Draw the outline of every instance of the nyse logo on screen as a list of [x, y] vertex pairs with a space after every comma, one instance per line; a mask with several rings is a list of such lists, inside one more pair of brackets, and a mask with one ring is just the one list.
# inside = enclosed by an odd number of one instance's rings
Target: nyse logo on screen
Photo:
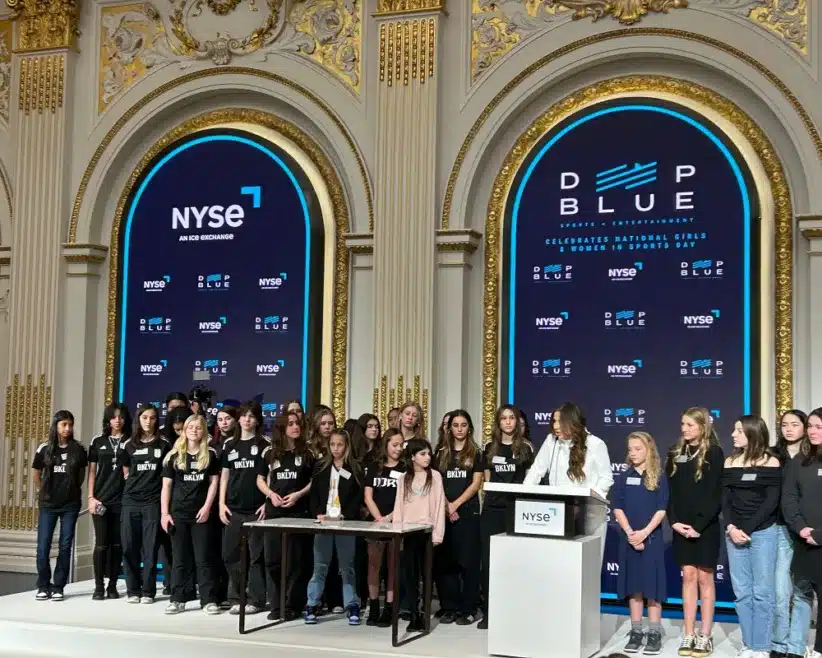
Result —
[[255, 333], [283, 333], [288, 331], [288, 322], [289, 318], [286, 316], [271, 315], [267, 316], [259, 316], [255, 317]]
[[170, 275], [163, 275], [160, 279], [154, 280], [147, 280], [143, 281], [143, 289], [147, 292], [162, 292], [167, 286], [170, 283], [171, 279]]
[[724, 275], [724, 261], [705, 259], [686, 262], [681, 262], [680, 267], [680, 276], [684, 279], [721, 279]]
[[636, 426], [645, 425], [646, 421], [646, 410], [644, 409], [629, 407], [623, 407], [619, 408], [604, 408], [603, 419], [604, 424], [614, 426], [624, 425], [625, 426]]
[[561, 328], [565, 322], [567, 322], [569, 318], [569, 312], [565, 311], [561, 311], [557, 316], [549, 317], [539, 317], [535, 318], [535, 324], [538, 330], [557, 330]]
[[646, 314], [644, 311], [624, 309], [613, 312], [604, 312], [604, 327], [611, 329], [644, 329], [646, 321]]
[[[597, 173], [593, 182], [597, 198], [597, 214], [604, 215], [616, 213], [614, 204], [620, 199], [620, 193], [628, 192], [655, 183], [659, 177], [672, 178], [676, 185], [686, 185], [687, 179], [696, 175], [696, 167], [688, 164], [677, 165], [670, 170], [660, 172], [657, 160], [646, 163], [623, 164]], [[633, 207], [636, 211], [644, 213], [653, 211], [657, 204], [656, 194], [644, 190], [633, 194]], [[673, 211], [695, 210], [694, 191], [685, 189], [673, 192]], [[560, 216], [572, 216], [580, 213], [580, 198], [573, 196], [562, 196], [560, 200]], [[582, 179], [577, 172], [568, 171], [560, 173], [560, 189], [565, 193], [579, 187]]]
[[[237, 229], [243, 225], [246, 215], [246, 209], [237, 202], [226, 205], [219, 204], [178, 207], [172, 207], [171, 230], [202, 231], [224, 229]], [[180, 236], [179, 241], [191, 241], [233, 239], [233, 232], [223, 233], [188, 234]], [[251, 197], [253, 209], [261, 208], [261, 186], [241, 186], [239, 195]]]
[[231, 286], [231, 274], [213, 273], [212, 274], [200, 275], [197, 278], [199, 290], [218, 291], [230, 290]]
[[631, 267], [613, 268], [608, 268], [608, 275], [610, 280], [614, 282], [622, 282], [633, 281], [643, 269], [644, 265], [642, 261], [636, 261]]
[[263, 277], [258, 280], [259, 289], [264, 290], [279, 290], [287, 280], [287, 272], [280, 272], [277, 276]]
[[157, 376], [161, 374], [168, 365], [168, 361], [166, 359], [162, 359], [158, 362], [153, 364], [144, 364], [140, 365], [140, 372], [142, 376]]
[[703, 358], [691, 360], [680, 360], [679, 367], [680, 376], [685, 379], [721, 379], [724, 375], [724, 362], [721, 360], [717, 360], [709, 358]]
[[571, 376], [571, 360], [559, 358], [550, 358], [552, 359], [533, 360], [531, 363], [532, 376], [537, 379], [548, 378], [567, 378]]
[[274, 363], [266, 364], [260, 364], [256, 365], [256, 372], [258, 376], [264, 376], [273, 377], [278, 375], [282, 371], [285, 366], [285, 360], [280, 359]]
[[541, 426], [552, 425], [553, 412], [534, 412], [534, 419], [537, 425]]
[[542, 266], [534, 266], [532, 277], [535, 282], [549, 282], [553, 283], [564, 282], [570, 282], [572, 279], [572, 265], [556, 264], [550, 264]]
[[207, 372], [214, 376], [223, 376], [227, 375], [227, 366], [228, 362], [226, 360], [218, 359], [207, 359], [205, 360], [198, 360], [194, 362], [194, 368], [195, 372]]
[[611, 378], [624, 379], [631, 379], [643, 368], [643, 359], [634, 359], [631, 363], [621, 364], [612, 364], [607, 366], [607, 372]]
[[198, 327], [201, 334], [219, 334], [227, 323], [227, 316], [221, 316], [215, 321], [202, 321], [198, 323]]
[[710, 314], [706, 315], [687, 315], [683, 316], [683, 324], [689, 329], [708, 329], [712, 327], [720, 317], [720, 309], [711, 309]]
[[160, 316], [155, 317], [140, 318], [139, 323], [140, 333], [167, 334], [171, 333], [171, 328], [172, 322], [171, 318]]

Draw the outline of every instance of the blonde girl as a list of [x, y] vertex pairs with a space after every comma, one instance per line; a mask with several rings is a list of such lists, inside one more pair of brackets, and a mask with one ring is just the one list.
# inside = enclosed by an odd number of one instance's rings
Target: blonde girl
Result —
[[219, 614], [221, 610], [214, 592], [214, 579], [210, 533], [208, 522], [219, 484], [220, 465], [215, 451], [208, 446], [208, 431], [205, 419], [200, 415], [191, 415], [185, 420], [181, 434], [165, 458], [163, 464], [163, 485], [161, 497], [161, 523], [163, 530], [171, 536], [173, 553], [175, 557], [172, 575], [171, 599], [166, 609], [166, 614], [176, 614], [184, 611], [186, 602], [194, 597], [194, 584], [190, 578], [196, 568], [201, 605], [207, 614]]
[[[683, 634], [678, 655], [704, 658], [713, 652], [712, 632], [715, 598], [714, 572], [718, 559], [722, 532], [718, 521], [722, 503], [722, 485], [724, 454], [718, 442], [709, 410], [699, 407], [691, 407], [683, 412], [680, 422], [680, 440], [669, 454], [666, 466], [670, 493], [667, 514], [673, 530], [673, 555], [683, 574], [682, 594], [684, 618]], [[696, 627], [697, 602], [701, 600], [701, 625], [698, 633]]]
[[425, 425], [422, 407], [417, 402], [407, 402], [400, 408], [399, 421], [399, 428], [405, 443], [412, 439], [426, 439], [424, 429]]

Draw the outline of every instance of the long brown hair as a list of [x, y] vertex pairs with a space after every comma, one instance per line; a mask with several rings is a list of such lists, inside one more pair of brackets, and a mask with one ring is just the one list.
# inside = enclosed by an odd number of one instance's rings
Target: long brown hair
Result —
[[[718, 438], [714, 429], [712, 417], [707, 409], [700, 407], [692, 407], [685, 410], [682, 414], [695, 422], [700, 427], [700, 434], [696, 456], [695, 482], [699, 481], [702, 476], [708, 450], [712, 445], [718, 445]], [[670, 475], [672, 476], [676, 473], [678, 466], [678, 458], [686, 453], [687, 444], [683, 435], [670, 453], [671, 469]]]
[[406, 408], [413, 407], [417, 410], [417, 424], [414, 429], [414, 435], [410, 438], [415, 438], [427, 440], [425, 436], [425, 421], [423, 409], [419, 403], [411, 401], [408, 401], [400, 407], [399, 417], [400, 431], [402, 431], [402, 415]]
[[562, 430], [570, 436], [569, 466], [567, 472], [568, 477], [573, 481], [582, 482], [585, 478], [584, 468], [587, 451], [587, 440], [588, 432], [586, 426], [586, 420], [582, 409], [576, 404], [569, 402], [565, 402], [555, 411], [559, 416], [559, 423]]
[[333, 420], [334, 426], [332, 433], [336, 428], [336, 418], [332, 410], [329, 407], [321, 406], [313, 410], [308, 428], [308, 437], [307, 442], [309, 448], [314, 455], [319, 458], [322, 453], [327, 451], [328, 448], [326, 440], [319, 434], [319, 426], [322, 419], [325, 415], [330, 415]]
[[[409, 500], [412, 492], [412, 488], [415, 475], [413, 460], [414, 455], [427, 449], [433, 456], [432, 445], [425, 439], [412, 439], [408, 441], [405, 452], [406, 471], [404, 475], [404, 500]], [[430, 463], [426, 471], [426, 478], [422, 493], [427, 493], [431, 488], [433, 477]]]
[[472, 467], [477, 453], [479, 449], [474, 440], [474, 428], [472, 420], [468, 412], [462, 409], [458, 409], [451, 412], [449, 421], [448, 430], [444, 438], [442, 445], [438, 446], [437, 459], [438, 468], [443, 473], [447, 471], [451, 464], [455, 450], [455, 440], [452, 433], [452, 429], [453, 423], [456, 418], [461, 417], [467, 421], [468, 427], [468, 432], [462, 450], [458, 451], [459, 457], [459, 464], [467, 469]]
[[742, 425], [742, 430], [747, 440], [747, 446], [743, 448], [735, 449], [732, 458], [742, 457], [743, 465], [757, 466], [764, 460], [766, 463], [770, 455], [768, 452], [770, 442], [768, 429], [763, 419], [756, 415], [742, 415], [736, 421]]
[[516, 461], [528, 460], [533, 453], [533, 449], [530, 443], [524, 437], [520, 423], [521, 413], [517, 408], [510, 404], [504, 404], [498, 408], [495, 414], [490, 443], [488, 447], [488, 455], [492, 458], [498, 456], [502, 442], [502, 437], [503, 433], [500, 425], [502, 414], [506, 411], [513, 413], [515, 421], [515, 428], [512, 437], [512, 450], [513, 456]]
[[[354, 454], [350, 435], [344, 430], [340, 430], [334, 429], [329, 436], [329, 445], [332, 437], [337, 436], [343, 438], [345, 445], [345, 451], [342, 459], [343, 463], [351, 471], [355, 480], [359, 485], [361, 472], [360, 465]], [[320, 471], [330, 468], [333, 463], [334, 459], [329, 447], [326, 454], [321, 459], [318, 466]]]
[[[812, 444], [806, 430], [806, 433], [801, 442], [800, 453], [802, 456], [802, 465], [807, 466], [816, 461], [822, 462], [822, 451], [819, 446]], [[816, 408], [808, 414], [808, 424], [810, 423], [810, 419], [813, 415], [822, 421], [822, 408]]]
[[[382, 436], [379, 447], [376, 450], [377, 454], [375, 464], [378, 473], [385, 467], [387, 457], [387, 447], [392, 438], [399, 436], [402, 438], [401, 431], [390, 427]], [[399, 460], [400, 463], [403, 459], [403, 456], [401, 453]]]
[[271, 450], [268, 451], [267, 458], [270, 463], [280, 460], [288, 450], [288, 440], [286, 436], [286, 430], [289, 422], [292, 417], [296, 419], [300, 429], [300, 434], [294, 441], [294, 454], [306, 460], [311, 457], [311, 453], [307, 446], [306, 437], [306, 429], [303, 415], [293, 410], [291, 411], [286, 411], [277, 417], [274, 427], [276, 428], [272, 441]]

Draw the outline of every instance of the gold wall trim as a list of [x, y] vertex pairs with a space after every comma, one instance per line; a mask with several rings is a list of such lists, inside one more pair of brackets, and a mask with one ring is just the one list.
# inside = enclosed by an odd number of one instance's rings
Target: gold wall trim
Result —
[[525, 68], [505, 85], [487, 105], [469, 130], [457, 155], [447, 183], [441, 219], [441, 228], [448, 229], [450, 224], [452, 204], [457, 179], [471, 145], [482, 127], [504, 99], [530, 75], [561, 57], [594, 44], [626, 37], [655, 36], [681, 39], [705, 44], [738, 58], [757, 70], [775, 87], [779, 90], [799, 115], [814, 145], [818, 157], [822, 162], [822, 138], [809, 114], [787, 85], [776, 75], [753, 56], [716, 39], [691, 32], [667, 28], [654, 28], [634, 27], [615, 30], [587, 37], [568, 44], [546, 55]]
[[793, 390], [792, 296], [793, 236], [793, 213], [790, 192], [784, 170], [769, 140], [760, 127], [739, 106], [706, 87], [674, 78], [659, 76], [626, 76], [597, 83], [580, 90], [555, 103], [523, 132], [507, 155], [494, 182], [488, 206], [485, 233], [485, 270], [482, 404], [484, 435], [488, 440], [499, 396], [500, 322], [501, 257], [503, 220], [507, 201], [516, 174], [540, 139], [559, 123], [582, 109], [617, 95], [647, 92], [660, 93], [689, 100], [712, 110], [735, 127], [749, 142], [767, 175], [774, 204], [774, 263], [775, 397], [777, 413], [792, 407]]
[[445, 0], [378, 0], [375, 16], [383, 16], [406, 15], [422, 12], [441, 11], [445, 9]]
[[41, 114], [45, 109], [55, 113], [58, 107], [62, 109], [64, 98], [65, 66], [65, 56], [60, 54], [21, 58], [20, 66], [18, 109], [28, 116], [33, 110]]
[[354, 140], [345, 125], [330, 106], [318, 96], [301, 85], [277, 74], [258, 69], [226, 66], [217, 68], [210, 68], [185, 74], [163, 84], [144, 96], [127, 110], [121, 116], [105, 136], [95, 151], [84, 172], [73, 205], [67, 242], [73, 244], [76, 240], [80, 209], [82, 205], [90, 179], [107, 147], [119, 133], [137, 113], [147, 105], [165, 93], [179, 86], [190, 82], [221, 75], [243, 75], [259, 78], [282, 85], [303, 96], [318, 106], [329, 118], [342, 135], [354, 157], [362, 180], [369, 215], [369, 230], [373, 232], [374, 220], [373, 194], [368, 175], [363, 159]]
[[229, 108], [205, 113], [187, 120], [170, 131], [149, 148], [131, 174], [118, 200], [111, 231], [106, 352], [106, 370], [105, 391], [107, 403], [113, 399], [118, 298], [120, 232], [127, 202], [134, 187], [154, 158], [169, 145], [197, 132], [213, 126], [234, 123], [252, 124], [272, 130], [287, 138], [306, 154], [319, 172], [328, 189], [333, 210], [335, 235], [328, 237], [334, 239], [334, 274], [331, 323], [333, 331], [332, 362], [332, 407], [337, 418], [344, 418], [346, 413], [346, 379], [348, 348], [349, 256], [345, 235], [349, 229], [349, 212], [344, 189], [331, 162], [316, 142], [295, 124], [271, 114], [257, 110], [241, 108]]
[[427, 79], [434, 78], [436, 46], [436, 26], [434, 18], [421, 18], [417, 19], [391, 21], [380, 24], [379, 77], [381, 82], [386, 82], [390, 88], [394, 82], [402, 80], [406, 87], [411, 79], [418, 80], [420, 84], [425, 84]]
[[6, 0], [6, 5], [12, 9], [12, 19], [17, 22], [17, 45], [14, 52], [33, 52], [61, 48], [76, 48], [80, 10], [79, 0]]
[[417, 402], [423, 408], [424, 422], [424, 431], [427, 435], [429, 424], [429, 414], [428, 405], [429, 393], [428, 389], [421, 389], [421, 377], [418, 373], [413, 378], [413, 386], [407, 386], [404, 375], [398, 375], [396, 386], [389, 389], [387, 384], [388, 376], [382, 375], [380, 379], [380, 386], [374, 388], [372, 398], [373, 414], [378, 416], [384, 431], [387, 427], [387, 414], [390, 409], [401, 406], [407, 402]]

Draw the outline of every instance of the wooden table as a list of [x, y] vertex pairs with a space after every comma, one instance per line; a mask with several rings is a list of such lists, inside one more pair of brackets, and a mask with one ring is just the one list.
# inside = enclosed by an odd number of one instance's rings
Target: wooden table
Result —
[[[252, 529], [281, 532], [281, 547], [282, 555], [279, 611], [281, 615], [285, 614], [288, 565], [288, 536], [292, 534], [363, 536], [369, 539], [388, 540], [395, 566], [392, 587], [394, 595], [392, 610], [392, 646], [397, 647], [430, 633], [432, 586], [432, 560], [433, 556], [432, 527], [426, 524], [406, 524], [396, 527], [391, 523], [381, 523], [361, 521], [319, 521], [306, 518], [278, 518], [244, 524], [241, 540], [241, 570], [239, 632], [245, 634], [282, 624], [283, 619], [251, 629], [245, 628], [245, 609], [247, 601], [248, 534]], [[423, 632], [400, 641], [398, 640], [400, 552], [403, 537], [415, 534], [427, 534], [428, 538], [425, 551], [423, 601]]]

